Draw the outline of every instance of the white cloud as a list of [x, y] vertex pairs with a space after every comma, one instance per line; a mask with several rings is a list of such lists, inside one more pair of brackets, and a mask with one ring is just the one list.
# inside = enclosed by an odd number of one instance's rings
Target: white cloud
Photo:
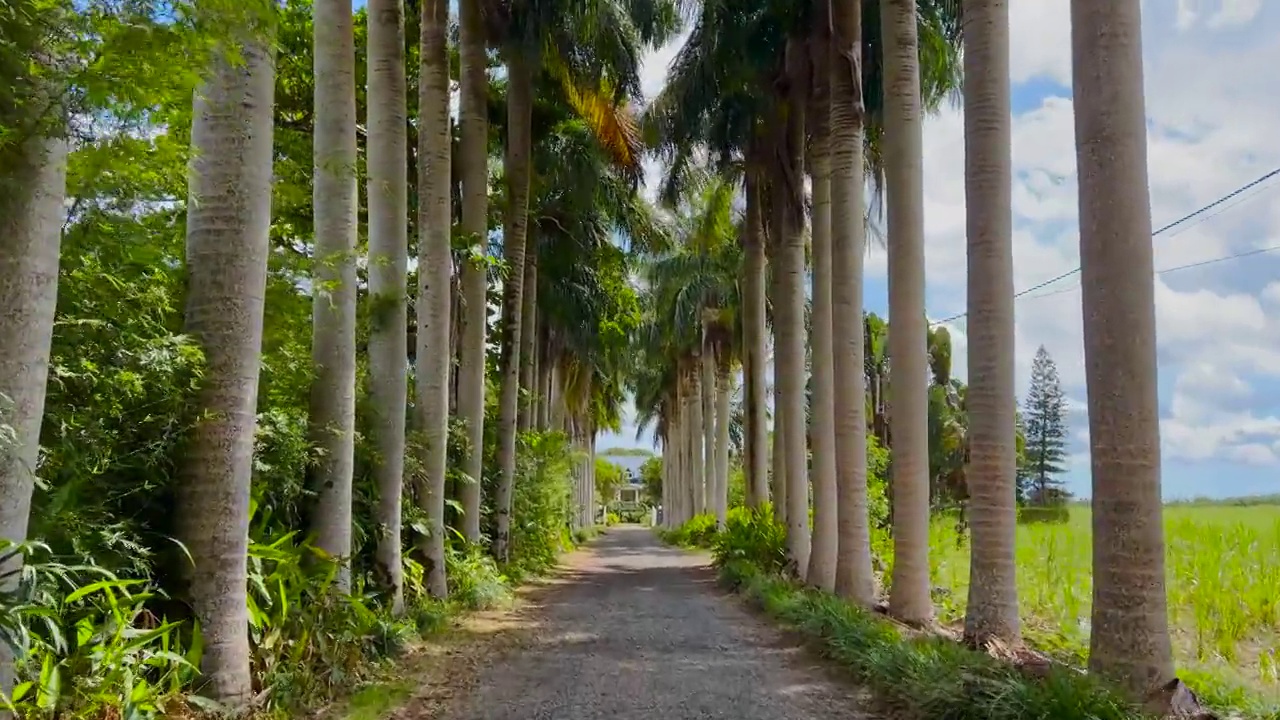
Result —
[[[1267, 7], [1259, 0], [1180, 0], [1176, 3], [1144, 2], [1143, 32], [1152, 214], [1156, 228], [1212, 201], [1280, 164], [1280, 75], [1270, 69], [1280, 66], [1280, 7]], [[1158, 276], [1156, 288], [1165, 467], [1185, 466], [1185, 461], [1220, 461], [1245, 466], [1280, 465], [1280, 280], [1280, 252]], [[1011, 3], [1011, 77], [1018, 111], [1013, 128], [1015, 255], [1016, 288], [1026, 289], [1078, 266], [1077, 199], [1070, 75], [1069, 0]], [[963, 311], [965, 290], [963, 154], [963, 111], [949, 108], [926, 123], [924, 142], [928, 304], [935, 318]], [[1280, 244], [1280, 180], [1274, 180], [1155, 240], [1155, 268], [1166, 269]], [[1024, 394], [1034, 351], [1043, 344], [1057, 361], [1066, 392], [1083, 410], [1084, 382], [1081, 300], [1077, 275], [1020, 298], [1017, 304], [1018, 392]], [[675, 43], [645, 60], [645, 92], [654, 92], [679, 46]], [[966, 333], [962, 321], [952, 323], [954, 372], [965, 377]], [[884, 278], [884, 252], [874, 252], [866, 264], [869, 276]], [[1087, 471], [1087, 456], [1075, 456], [1074, 467]], [[1082, 421], [1073, 429], [1081, 442], [1088, 436]], [[868, 297], [868, 306], [883, 306], [883, 299]]]
[[[1280, 164], [1280, 140], [1272, 131], [1280, 121], [1280, 76], [1266, 70], [1280, 62], [1280, 47], [1272, 43], [1280, 18], [1260, 18], [1261, 2], [1224, 0], [1151, 8], [1144, 21], [1152, 215], [1156, 227], [1206, 204]], [[1280, 398], [1280, 282], [1266, 283], [1280, 271], [1279, 253], [1158, 276], [1156, 290], [1165, 455], [1170, 460], [1221, 460], [1251, 466], [1280, 465], [1280, 411], [1267, 403]], [[1017, 107], [1030, 108], [1015, 117], [1013, 135], [1016, 288], [1024, 290], [1078, 266], [1077, 207], [1072, 103], [1069, 97], [1070, 56], [1067, 0], [1012, 4], [1012, 77]], [[925, 131], [926, 212], [929, 306], [947, 313], [964, 309], [963, 111], [954, 109], [929, 120]], [[1280, 244], [1280, 181], [1274, 181], [1154, 240], [1156, 269], [1170, 268]], [[1068, 394], [1084, 396], [1083, 338], [1078, 275], [1025, 296], [1017, 304], [1018, 390], [1024, 394], [1035, 349], [1043, 344], [1056, 359]], [[883, 257], [868, 262], [868, 272], [884, 275]], [[1046, 94], [1046, 80], [1063, 86]], [[953, 326], [953, 335], [963, 341], [963, 328]]]

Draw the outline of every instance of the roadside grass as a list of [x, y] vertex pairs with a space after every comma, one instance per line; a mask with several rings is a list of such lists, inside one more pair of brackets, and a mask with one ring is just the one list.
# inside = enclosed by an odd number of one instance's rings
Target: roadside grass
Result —
[[908, 636], [886, 620], [826, 593], [804, 588], [775, 575], [764, 573], [747, 560], [732, 560], [719, 568], [724, 581], [763, 610], [818, 643], [822, 653], [848, 669], [872, 694], [874, 701], [895, 717], [936, 720], [1023, 720], [1031, 717], [1058, 720], [1124, 720], [1143, 717], [1136, 709], [1088, 677], [1069, 670], [1051, 669], [1043, 677], [1031, 678], [1013, 666], [949, 640], [931, 635]]
[[[784, 533], [769, 513], [757, 518], [741, 507], [730, 511], [728, 527], [717, 534], [712, 520], [702, 515], [677, 528], [658, 531], [671, 544], [712, 549], [723, 577], [764, 609], [822, 643], [826, 653], [847, 666], [871, 688], [914, 717], [1003, 717], [1102, 718], [1142, 716], [1080, 672], [1087, 660], [1091, 588], [1090, 520], [1087, 508], [1072, 507], [1068, 522], [1024, 524], [1018, 527], [1018, 579], [1027, 643], [1062, 665], [1044, 680], [1034, 679], [1010, 665], [941, 637], [905, 635], [886, 618], [851, 606], [832, 596], [800, 587], [779, 574], [785, 564]], [[1280, 508], [1258, 505], [1208, 506], [1200, 504], [1168, 508], [1170, 610], [1181, 677], [1210, 709], [1237, 717], [1280, 720], [1280, 689], [1275, 679], [1280, 623], [1275, 622], [1280, 594]], [[966, 536], [951, 517], [934, 520], [931, 536], [932, 576], [940, 623], [951, 627], [962, 621], [967, 593], [969, 548]], [[872, 535], [879, 567], [887, 580], [892, 566], [892, 547], [886, 533]], [[1003, 703], [1018, 710], [1007, 716]], [[912, 686], [918, 670], [922, 685]]]
[[[1187, 504], [1165, 507], [1169, 615], [1180, 674], [1210, 706], [1234, 709], [1254, 717], [1280, 718], [1280, 505]], [[1091, 604], [1091, 517], [1087, 507], [1072, 506], [1068, 522], [1018, 525], [1017, 560], [1019, 597], [1027, 640], [1057, 659], [1082, 666], [1087, 658]], [[957, 530], [954, 520], [938, 519], [931, 526], [931, 566], [942, 623], [962, 622], [967, 598], [970, 550], [967, 536]], [[885, 541], [876, 548], [891, 566], [891, 545]]]

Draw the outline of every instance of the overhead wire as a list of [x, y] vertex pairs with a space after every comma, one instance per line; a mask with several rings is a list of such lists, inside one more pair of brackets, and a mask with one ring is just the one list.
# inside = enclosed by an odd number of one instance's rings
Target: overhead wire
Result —
[[[1280, 187], [1280, 183], [1262, 187], [1246, 196], [1240, 197], [1245, 193], [1280, 175], [1280, 167], [1276, 167], [1213, 201], [1162, 226], [1152, 232], [1152, 239], [1181, 226], [1176, 232], [1171, 233], [1170, 237], [1175, 236], [1245, 202], [1255, 198], [1267, 191]], [[1259, 248], [1155, 271], [1157, 275], [1273, 252], [1280, 250], [1280, 245], [1264, 248]], [[1014, 296], [1015, 300], [1022, 299], [1033, 293], [1079, 273], [1082, 268], [1077, 267], [1017, 292]], [[1078, 285], [1032, 296], [1026, 299], [1049, 297], [1078, 289]], [[931, 326], [946, 324], [966, 317], [967, 311], [939, 320], [930, 322]], [[1208, 215], [1204, 214], [1213, 209], [1218, 210]], [[1195, 218], [1197, 222], [1183, 226]], [[1224, 206], [1233, 199], [1237, 201]]]

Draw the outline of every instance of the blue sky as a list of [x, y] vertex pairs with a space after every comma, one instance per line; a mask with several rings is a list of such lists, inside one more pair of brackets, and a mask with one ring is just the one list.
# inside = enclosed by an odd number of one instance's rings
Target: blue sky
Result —
[[[1157, 286], [1163, 479], [1166, 497], [1223, 496], [1280, 492], [1280, 252], [1269, 252], [1158, 276]], [[1142, 2], [1153, 225], [1175, 220], [1280, 165], [1280, 44], [1280, 4], [1254, 0], [1165, 0]], [[1077, 266], [1076, 188], [1070, 83], [1068, 0], [1011, 3], [1014, 140], [1015, 285], [1025, 289]], [[947, 107], [925, 127], [927, 305], [934, 320], [963, 312], [965, 288], [962, 110]], [[1057, 361], [1070, 404], [1071, 458], [1067, 481], [1072, 491], [1087, 496], [1089, 484], [1080, 302], [1077, 280], [1071, 277], [1017, 301], [1018, 392], [1025, 396], [1031, 358], [1043, 343]], [[1155, 239], [1157, 270], [1280, 245], [1280, 179], [1273, 179], [1189, 225]], [[869, 310], [885, 313], [884, 254], [874, 252], [868, 261], [865, 303]], [[682, 39], [646, 58], [645, 90], [656, 92]], [[955, 342], [956, 375], [966, 377], [964, 323], [949, 323]], [[628, 425], [620, 436], [601, 438], [602, 445], [650, 445]]]

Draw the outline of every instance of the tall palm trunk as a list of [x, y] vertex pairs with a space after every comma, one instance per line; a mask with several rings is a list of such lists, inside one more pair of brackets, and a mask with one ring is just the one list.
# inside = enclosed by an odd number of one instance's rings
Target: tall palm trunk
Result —
[[587, 441], [588, 451], [588, 478], [587, 487], [590, 510], [590, 524], [594, 525], [598, 516], [597, 507], [598, 499], [595, 486], [596, 474], [596, 429], [593, 421], [589, 421], [589, 433]]
[[[48, 136], [62, 123], [52, 122], [56, 111], [46, 111], [47, 103], [41, 103], [41, 109], [18, 131], [32, 136], [20, 141], [0, 140], [0, 309], [0, 398], [0, 426], [6, 426], [12, 435], [0, 441], [0, 541], [25, 543], [39, 455], [39, 437], [46, 392], [51, 341], [56, 307], [61, 229], [65, 214], [67, 144], [63, 139]], [[21, 576], [22, 554], [0, 550], [0, 594], [15, 589]], [[11, 650], [7, 644], [0, 644], [0, 694], [8, 694], [15, 680]]]
[[[462, 230], [483, 256], [488, 246], [488, 170], [487, 61], [481, 0], [459, 0], [460, 100], [460, 142], [459, 147], [462, 187]], [[466, 423], [470, 450], [461, 468], [469, 479], [462, 484], [458, 493], [463, 515], [463, 535], [469, 543], [479, 543], [481, 538], [480, 525], [485, 393], [485, 346], [487, 331], [487, 271], [484, 264], [468, 260], [462, 264], [461, 277], [463, 306], [459, 359], [458, 416]]]
[[715, 360], [711, 349], [704, 345], [701, 363], [702, 380], [701, 389], [701, 398], [703, 422], [701, 443], [704, 455], [704, 476], [701, 500], [701, 512], [714, 513], [716, 469], [715, 434], [716, 381]]
[[932, 620], [928, 555], [929, 512], [926, 319], [924, 301], [924, 255], [922, 118], [920, 100], [916, 7], [915, 0], [883, 0], [881, 10], [885, 76], [885, 125], [884, 144], [887, 202], [889, 273], [889, 344], [893, 375], [890, 386], [893, 486], [894, 562], [889, 611], [903, 622], [924, 623]]
[[1166, 602], [1157, 391], [1156, 333], [1141, 42], [1141, 9], [1138, 0], [1072, 0], [1073, 67], [1076, 103], [1075, 128], [1079, 182], [1080, 228], [1085, 354], [1093, 483], [1093, 599], [1090, 670], [1117, 680], [1137, 694], [1174, 678]]
[[[682, 421], [680, 414], [680, 399], [677, 392], [673, 405], [672, 417], [668, 433], [669, 445], [666, 449], [670, 456], [670, 466], [664, 481], [664, 493], [666, 497], [664, 501], [664, 518], [666, 527], [675, 527], [679, 525], [680, 505], [680, 486], [683, 436]], [[664, 465], [666, 460], [664, 456]]]
[[390, 594], [393, 613], [403, 611], [403, 577], [401, 557], [401, 507], [405, 446], [405, 409], [407, 401], [407, 156], [405, 36], [402, 0], [370, 0], [368, 27], [368, 127], [369, 287], [371, 322], [369, 342], [370, 386], [373, 409], [373, 441], [379, 457], [374, 471], [378, 492], [376, 515], [380, 533], [377, 540], [377, 574]]
[[184, 328], [203, 349], [206, 367], [197, 402], [198, 418], [186, 442], [175, 509], [177, 533], [193, 563], [186, 567], [186, 595], [200, 625], [203, 647], [200, 666], [204, 686], [201, 693], [231, 708], [243, 708], [252, 695], [246, 590], [250, 493], [271, 217], [274, 69], [270, 37], [239, 46], [235, 61], [220, 56], [194, 102], [186, 243], [188, 287]]
[[[447, 412], [450, 417], [457, 413], [457, 387], [458, 375], [456, 369], [458, 364], [461, 341], [461, 333], [460, 322], [462, 302], [460, 273], [456, 273], [451, 276], [449, 287], [450, 320], [448, 353], [450, 357], [448, 383], [448, 397]], [[450, 266], [454, 267], [453, 257]]]
[[875, 580], [872, 567], [867, 501], [866, 432], [866, 391], [863, 351], [863, 266], [865, 242], [863, 220], [863, 136], [864, 108], [861, 81], [861, 0], [832, 0], [833, 34], [830, 62], [831, 84], [831, 133], [830, 137], [832, 212], [831, 222], [833, 363], [836, 382], [833, 394], [839, 529], [836, 593], [865, 607], [875, 602]]
[[357, 232], [356, 119], [353, 18], [350, 0], [317, 0], [314, 4], [314, 170], [313, 209], [315, 233], [315, 252], [313, 272], [313, 333], [312, 358], [316, 373], [311, 390], [310, 426], [312, 439], [320, 452], [313, 480], [316, 499], [310, 522], [318, 547], [342, 563], [337, 582], [339, 589], [349, 589], [352, 528], [352, 483], [354, 464], [356, 277], [355, 249]]
[[565, 411], [564, 407], [562, 370], [556, 353], [550, 363], [550, 370], [549, 417], [548, 428], [552, 430], [561, 430], [563, 426], [563, 420]]
[[803, 159], [805, 140], [806, 64], [803, 38], [792, 37], [787, 40], [786, 61], [790, 90], [781, 100], [780, 115], [777, 129], [779, 140], [775, 147], [778, 172], [774, 184], [778, 200], [778, 258], [775, 270], [779, 291], [775, 307], [777, 345], [775, 359], [784, 422], [782, 442], [786, 480], [788, 553], [794, 573], [802, 579], [807, 570], [810, 549], [807, 450], [804, 313], [805, 300], [803, 285], [805, 266]]
[[493, 548], [495, 557], [504, 562], [509, 559], [511, 508], [516, 465], [516, 443], [520, 374], [522, 296], [531, 169], [532, 129], [532, 92], [534, 69], [538, 66], [535, 47], [513, 44], [507, 48], [508, 95], [507, 99], [508, 135], [505, 145], [504, 170], [507, 192], [504, 225], [504, 254], [509, 274], [504, 280], [502, 356], [498, 438], [498, 462], [501, 474], [495, 500], [496, 527]]
[[[773, 379], [773, 429], [770, 447], [771, 489], [774, 517], [785, 524], [787, 501], [787, 489], [784, 440], [785, 420], [778, 366], [778, 359], [775, 351]], [[773, 327], [774, 347], [778, 347], [778, 326], [776, 319]]]
[[447, 449], [447, 386], [449, 375], [450, 284], [452, 275], [450, 181], [449, 68], [447, 52], [448, 0], [427, 0], [422, 4], [419, 155], [419, 218], [418, 361], [417, 403], [424, 443], [424, 486], [419, 489], [418, 500], [427, 516], [429, 535], [425, 540], [428, 592], [435, 598], [446, 598], [444, 504]]
[[536, 373], [537, 304], [537, 248], [535, 234], [529, 231], [526, 244], [521, 309], [521, 324], [522, 330], [520, 356], [520, 384], [522, 390], [518, 415], [518, 431], [526, 431], [532, 428], [533, 418], [536, 411], [537, 393], [535, 379]]
[[[664, 488], [666, 499], [663, 504], [666, 509], [664, 514], [666, 527], [676, 527], [679, 514], [679, 485], [681, 458], [682, 432], [680, 414], [680, 402], [678, 395], [672, 402], [673, 409], [668, 431], [670, 462], [670, 467], [666, 476]], [[666, 460], [664, 455], [664, 465]]]
[[753, 506], [758, 506], [769, 500], [768, 482], [769, 454], [766, 388], [765, 252], [762, 219], [762, 199], [756, 170], [749, 169], [746, 176], [746, 223], [744, 235], [745, 256], [743, 289], [745, 350], [745, 370], [747, 473], [750, 490], [748, 496]]
[[719, 362], [716, 384], [716, 405], [715, 446], [716, 450], [715, 467], [714, 511], [717, 519], [717, 527], [723, 527], [726, 523], [729, 464], [729, 451], [730, 399], [733, 379], [727, 358], [722, 358]]
[[699, 514], [704, 510], [703, 506], [704, 494], [703, 487], [706, 469], [703, 449], [704, 427], [705, 420], [703, 410], [701, 372], [701, 357], [693, 357], [689, 375], [690, 389], [687, 397], [689, 422], [687, 426], [688, 442], [690, 456], [689, 475], [689, 517]]
[[838, 491], [836, 483], [833, 334], [831, 227], [832, 206], [831, 191], [831, 159], [829, 155], [830, 120], [828, 59], [830, 36], [829, 2], [819, 2], [820, 14], [810, 48], [813, 65], [813, 113], [810, 119], [812, 170], [812, 312], [810, 338], [812, 365], [811, 422], [814, 507], [813, 542], [806, 577], [813, 586], [829, 591], [835, 588], [838, 545]]
[[771, 492], [774, 517], [785, 526], [787, 507], [787, 478], [784, 434], [786, 420], [783, 400], [779, 349], [781, 345], [781, 323], [779, 315], [782, 293], [782, 275], [780, 270], [779, 247], [781, 234], [780, 207], [772, 182], [769, 187], [769, 199], [768, 210], [770, 217], [768, 245], [769, 250], [768, 299], [773, 308], [774, 314], [771, 329], [773, 356], [773, 426], [770, 446]]
[[969, 449], [968, 488], [970, 496], [968, 518], [972, 533], [969, 594], [965, 622], [965, 637], [979, 645], [993, 638], [1015, 643], [1020, 639], [1016, 577], [1015, 339], [1012, 230], [1011, 225], [1011, 102], [1009, 86], [1009, 0], [966, 0], [963, 8], [965, 20], [964, 89], [968, 279], [969, 386], [966, 398]]
[[549, 342], [546, 331], [544, 330], [539, 349], [538, 377], [537, 384], [539, 396], [538, 411], [535, 421], [535, 426], [540, 430], [546, 431], [552, 429], [551, 422], [551, 408], [553, 396], [553, 375], [554, 367], [551, 361]]
[[571, 421], [572, 429], [570, 435], [570, 449], [573, 457], [572, 474], [572, 511], [573, 525], [575, 529], [585, 526], [584, 515], [584, 507], [585, 503], [583, 473], [584, 467], [582, 457], [583, 450], [580, 418], [575, 415]]
[[671, 509], [670, 499], [671, 471], [673, 464], [670, 442], [671, 421], [669, 417], [666, 422], [666, 432], [660, 436], [661, 450], [661, 488], [660, 501], [661, 515], [659, 525], [663, 527], [670, 527], [669, 521]]

